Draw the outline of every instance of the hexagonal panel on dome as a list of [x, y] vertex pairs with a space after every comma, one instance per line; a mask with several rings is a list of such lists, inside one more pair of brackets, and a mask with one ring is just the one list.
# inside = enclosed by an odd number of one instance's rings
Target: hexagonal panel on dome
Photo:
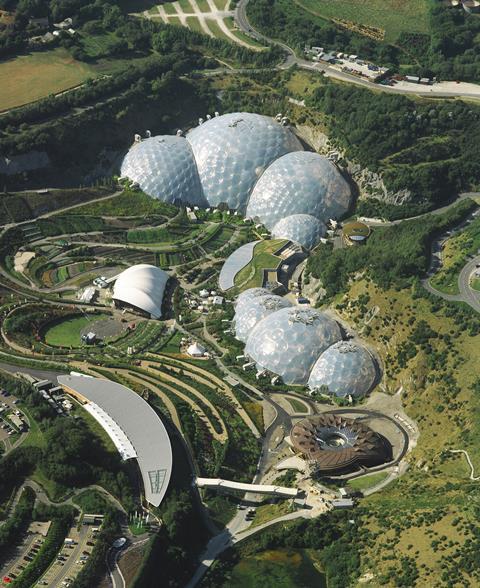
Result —
[[288, 127], [284, 127], [269, 117], [251, 113], [231, 113], [210, 119], [188, 133], [187, 138], [191, 145], [196, 159], [204, 194], [210, 206], [217, 206], [223, 202], [231, 208], [244, 214], [252, 187], [270, 163], [279, 157], [292, 151], [302, 150], [302, 145], [294, 134]]
[[179, 200], [183, 203], [202, 207], [207, 205], [202, 189], [195, 160], [189, 142], [183, 137], [165, 135], [147, 138], [133, 145], [124, 157], [121, 167], [121, 175], [139, 184], [140, 188], [147, 194], [164, 202], [173, 203]]
[[277, 238], [284, 238], [298, 243], [307, 249], [311, 249], [315, 247], [326, 233], [326, 226], [319, 220], [311, 215], [303, 214], [296, 214], [284, 218], [276, 223], [272, 230], [272, 237]]
[[341, 339], [341, 332], [337, 323], [322, 313], [310, 308], [293, 307], [279, 310], [269, 315], [258, 323], [253, 329], [248, 337], [245, 349], [245, 354], [257, 363], [258, 368], [268, 370], [280, 376], [286, 384], [306, 384], [311, 370], [315, 362], [323, 351], [333, 344]]
[[282, 308], [287, 308], [293, 306], [287, 299], [276, 295], [265, 295], [263, 296], [253, 297], [244, 303], [236, 313], [234, 318], [235, 330], [235, 337], [245, 343], [254, 326], [261, 320], [270, 314], [277, 311]]
[[255, 288], [251, 288], [244, 291], [239, 294], [234, 303], [235, 309], [237, 314], [241, 310], [242, 306], [247, 303], [252, 299], [256, 297], [263, 296], [271, 294], [271, 292], [265, 288], [257, 287]]
[[357, 397], [365, 395], [372, 387], [376, 378], [376, 370], [374, 361], [371, 355], [365, 347], [351, 341], [341, 341], [331, 346], [320, 355], [312, 370], [307, 384], [312, 390], [327, 386], [330, 393], [340, 397], [351, 395]]
[[282, 219], [291, 215], [304, 214], [312, 215], [323, 222], [327, 222], [329, 218], [338, 218], [347, 212], [350, 203], [351, 193], [349, 185], [335, 165], [323, 156], [316, 153], [302, 151], [286, 154], [273, 162], [257, 182], [249, 200], [246, 216], [252, 218], [257, 218], [270, 230]]

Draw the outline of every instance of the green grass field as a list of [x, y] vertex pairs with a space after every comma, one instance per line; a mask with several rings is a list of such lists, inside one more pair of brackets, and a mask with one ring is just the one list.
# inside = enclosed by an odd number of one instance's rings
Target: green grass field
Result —
[[480, 278], [474, 278], [471, 282], [471, 287], [476, 290], [479, 291], [480, 291]]
[[229, 2], [229, 0], [213, 0], [214, 3], [218, 10], [226, 10]]
[[204, 31], [197, 17], [193, 16], [188, 16], [190, 17], [187, 17], [186, 21], [188, 28], [194, 31], [205, 34], [204, 33]]
[[181, 22], [179, 17], [169, 17], [169, 24], [179, 26], [183, 26]]
[[189, 0], [178, 0], [178, 3], [183, 12], [189, 13], [193, 12], [193, 10], [192, 5], [191, 5]]
[[231, 38], [226, 35], [222, 30], [216, 21], [212, 19], [207, 19], [206, 21], [208, 27], [214, 36], [217, 38], [225, 40], [229, 42], [232, 42]]
[[164, 9], [167, 14], [175, 15], [177, 12], [172, 2], [167, 2], [163, 4]]
[[422, 0], [389, 0], [385, 2], [378, 0], [371, 0], [367, 2], [363, 0], [294, 0], [296, 4], [311, 13], [330, 19], [339, 19], [382, 30], [385, 34], [385, 41], [394, 42], [402, 32], [429, 33], [428, 0]]
[[91, 322], [109, 318], [110, 315], [104, 314], [95, 314], [97, 315], [86, 317], [87, 316], [70, 317], [60, 322], [47, 331], [45, 335], [45, 339], [46, 343], [53, 346], [72, 347], [80, 347], [82, 343], [80, 336], [80, 332]]
[[304, 402], [298, 400], [290, 397], [285, 398], [291, 406], [294, 411], [300, 413], [307, 413], [308, 409]]
[[207, 0], [197, 0], [197, 4], [201, 12], [206, 12], [204, 13], [211, 12], [210, 7]]
[[62, 91], [80, 84], [87, 79], [97, 75], [93, 68], [86, 64], [76, 61], [64, 48], [59, 48], [48, 51], [33, 53], [0, 62], [0, 111], [19, 106]]
[[389, 474], [382, 472], [377, 473], [359, 477], [351, 480], [348, 482], [348, 486], [353, 489], [358, 490], [364, 490], [370, 488], [383, 481]]

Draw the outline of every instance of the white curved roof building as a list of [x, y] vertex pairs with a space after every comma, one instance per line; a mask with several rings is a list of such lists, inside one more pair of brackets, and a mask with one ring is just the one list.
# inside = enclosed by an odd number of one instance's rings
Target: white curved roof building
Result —
[[173, 203], [177, 201], [194, 206], [206, 206], [207, 202], [204, 197], [195, 159], [189, 142], [183, 137], [166, 135], [151, 137], [134, 144], [125, 156], [121, 166], [121, 177], [127, 177], [138, 184], [143, 191], [151, 196], [168, 203]]
[[113, 290], [113, 299], [118, 303], [125, 305], [134, 307], [148, 314], [153, 318], [160, 318], [163, 298], [165, 287], [169, 277], [167, 273], [158, 267], [146, 264], [140, 264], [131, 267], [122, 272], [117, 278]]
[[308, 382], [310, 389], [317, 390], [324, 386], [328, 388], [329, 393], [339, 397], [353, 396], [358, 397], [365, 395], [372, 387], [376, 378], [376, 369], [372, 356], [366, 348], [352, 341], [340, 341], [330, 347], [320, 355], [311, 372]]
[[298, 243], [307, 249], [311, 249], [315, 247], [326, 233], [326, 227], [323, 222], [311, 215], [307, 214], [295, 214], [282, 219], [275, 224], [272, 230], [272, 238], [283, 238]]
[[158, 508], [168, 488], [173, 464], [172, 451], [169, 436], [161, 419], [152, 407], [139, 395], [125, 386], [109, 380], [78, 374], [57, 376], [58, 383], [81, 402], [86, 410], [96, 419], [112, 440], [123, 459], [136, 459], [141, 473], [146, 500]]
[[258, 323], [251, 332], [247, 340], [244, 353], [256, 363], [259, 370], [264, 369], [279, 375], [286, 384], [306, 384], [313, 366], [321, 353], [334, 343], [341, 339], [341, 332], [337, 323], [322, 313], [310, 308], [291, 307], [281, 309], [269, 315]]
[[337, 218], [343, 215], [349, 208], [351, 193], [349, 185], [340, 173], [336, 166], [325, 157], [316, 153], [301, 151], [297, 151], [285, 155], [275, 160], [257, 182], [249, 200], [246, 217], [258, 219], [270, 230], [282, 219], [291, 215], [304, 214], [312, 215], [323, 222], [327, 222], [329, 218]]
[[231, 209], [244, 213], [252, 188], [267, 167], [276, 159], [289, 152], [302, 150], [302, 145], [290, 129], [283, 126], [270, 117], [252, 113], [232, 113], [210, 119], [188, 133], [187, 138], [192, 146], [205, 196], [210, 206], [216, 206], [224, 201]]
[[292, 306], [288, 300], [279, 296], [271, 294], [267, 295], [252, 297], [243, 303], [236, 312], [234, 319], [235, 337], [241, 341], [246, 342], [252, 329], [263, 319], [267, 316], [283, 308], [287, 308]]

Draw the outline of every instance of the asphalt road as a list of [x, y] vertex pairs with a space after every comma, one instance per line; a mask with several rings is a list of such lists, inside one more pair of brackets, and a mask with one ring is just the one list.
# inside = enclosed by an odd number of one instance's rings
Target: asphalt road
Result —
[[247, 17], [246, 10], [249, 0], [240, 0], [237, 5], [235, 12], [235, 21], [239, 28], [247, 35], [260, 42], [264, 42], [281, 47], [286, 53], [286, 58], [284, 62], [280, 67], [284, 69], [288, 68], [293, 65], [306, 69], [321, 72], [330, 77], [374, 90], [396, 94], [411, 94], [420, 96], [433, 97], [456, 98], [460, 97], [472, 99], [480, 99], [480, 87], [478, 94], [470, 93], [453, 92], [437, 89], [431, 86], [424, 90], [419, 85], [419, 89], [412, 92], [392, 86], [383, 86], [344, 72], [338, 70], [326, 64], [314, 63], [297, 57], [294, 50], [283, 42], [267, 37], [252, 27]]
[[427, 291], [448, 301], [457, 302], [464, 302], [478, 312], [480, 312], [480, 292], [479, 292], [470, 287], [470, 276], [480, 263], [480, 254], [469, 260], [462, 269], [458, 278], [459, 294], [447, 294], [438, 290], [431, 285], [430, 279], [440, 268], [442, 264], [442, 244], [452, 233], [456, 234], [466, 227], [477, 211], [473, 211], [475, 212], [455, 228], [440, 236], [432, 243], [431, 256], [431, 262], [427, 277], [421, 282]]

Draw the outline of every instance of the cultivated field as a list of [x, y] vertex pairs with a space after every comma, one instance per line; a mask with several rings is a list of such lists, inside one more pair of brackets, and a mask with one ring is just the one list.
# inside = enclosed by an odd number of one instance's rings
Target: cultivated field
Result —
[[411, 32], [428, 33], [429, 29], [428, 16], [428, 0], [388, 0], [384, 2], [377, 0], [294, 0], [297, 5], [320, 16], [331, 19], [339, 19], [379, 29], [385, 32], [385, 41], [394, 42], [402, 32]]
[[57, 93], [77, 85], [89, 78], [96, 75], [92, 69], [87, 65], [77, 61], [63, 48], [59, 48], [50, 51], [34, 53], [7, 60], [0, 62], [0, 111], [22, 105], [39, 99], [53, 93]]

